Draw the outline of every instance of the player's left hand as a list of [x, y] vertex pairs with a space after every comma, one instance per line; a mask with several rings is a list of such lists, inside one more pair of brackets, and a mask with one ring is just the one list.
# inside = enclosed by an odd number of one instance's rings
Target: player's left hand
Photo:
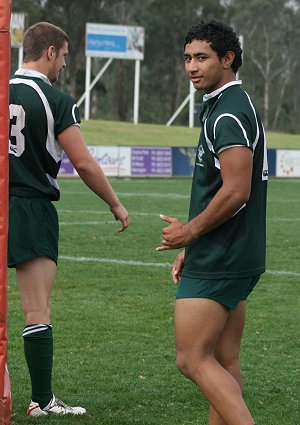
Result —
[[184, 224], [178, 220], [178, 219], [160, 214], [160, 219], [170, 224], [162, 230], [162, 245], [156, 248], [157, 251], [170, 250], [185, 247], [191, 240], [190, 236], [188, 233], [187, 225]]

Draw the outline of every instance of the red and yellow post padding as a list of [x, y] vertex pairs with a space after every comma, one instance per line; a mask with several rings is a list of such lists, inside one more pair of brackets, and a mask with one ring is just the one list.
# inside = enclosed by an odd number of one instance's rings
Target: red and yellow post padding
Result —
[[7, 247], [8, 213], [8, 152], [9, 130], [9, 85], [10, 63], [10, 32], [11, 0], [0, 0], [0, 425], [9, 425], [11, 412], [11, 403], [10, 384], [7, 366], [7, 347], [8, 343], [7, 322]]

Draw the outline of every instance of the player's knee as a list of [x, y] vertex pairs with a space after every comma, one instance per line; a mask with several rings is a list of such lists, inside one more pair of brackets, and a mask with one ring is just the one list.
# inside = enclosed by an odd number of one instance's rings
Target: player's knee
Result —
[[193, 359], [193, 357], [187, 353], [181, 352], [177, 352], [176, 359], [176, 365], [179, 371], [185, 376], [189, 379], [193, 380], [193, 378], [196, 372], [197, 367], [195, 359]]
[[188, 378], [190, 378], [189, 373], [189, 366], [187, 361], [186, 360], [185, 356], [178, 354], [177, 353], [176, 360], [176, 365], [178, 369], [182, 374]]

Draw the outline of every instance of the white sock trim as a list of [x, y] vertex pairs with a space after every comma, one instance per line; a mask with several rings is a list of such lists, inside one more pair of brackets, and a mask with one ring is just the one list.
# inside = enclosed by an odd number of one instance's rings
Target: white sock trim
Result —
[[37, 324], [33, 325], [29, 325], [24, 328], [22, 335], [23, 337], [29, 335], [33, 333], [40, 332], [47, 330], [48, 330], [49, 327], [52, 328], [52, 326], [50, 323], [49, 325], [43, 324]]

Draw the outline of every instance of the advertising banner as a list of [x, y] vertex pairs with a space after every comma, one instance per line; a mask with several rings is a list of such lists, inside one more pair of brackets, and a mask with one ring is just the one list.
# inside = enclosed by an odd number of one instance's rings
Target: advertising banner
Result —
[[24, 32], [25, 28], [25, 14], [23, 13], [12, 13], [11, 17], [10, 26], [11, 43], [11, 47], [21, 47], [23, 43]]
[[300, 150], [276, 150], [276, 177], [300, 177]]
[[[108, 176], [122, 176], [126, 177], [133, 176], [167, 176], [178, 176], [189, 177], [193, 175], [196, 151], [196, 147], [163, 147], [135, 146], [131, 147], [127, 146], [95, 146], [89, 145], [88, 148], [92, 155], [101, 166], [104, 172]], [[300, 150], [282, 150], [268, 149], [269, 176], [288, 177], [300, 177]], [[77, 174], [73, 166], [68, 157], [64, 154], [59, 172], [59, 176], [72, 176]]]
[[196, 151], [196, 147], [178, 147], [172, 148], [173, 156], [173, 176], [192, 176], [194, 168]]
[[268, 165], [269, 177], [272, 176], [276, 176], [276, 157], [277, 153], [276, 149], [268, 149], [267, 151], [268, 161]]
[[70, 175], [74, 175], [74, 168], [72, 164], [66, 154], [64, 152], [63, 156], [59, 172], [59, 175], [65, 175], [63, 176]]
[[137, 27], [117, 25], [86, 23], [86, 56], [96, 57], [126, 59], [139, 60], [143, 60], [144, 56], [144, 27]]
[[172, 176], [172, 148], [167, 147], [163, 148], [149, 147], [131, 147], [131, 176]]
[[130, 147], [104, 146], [88, 146], [89, 151], [99, 164], [102, 168], [106, 176], [130, 176], [131, 166], [131, 162]]

